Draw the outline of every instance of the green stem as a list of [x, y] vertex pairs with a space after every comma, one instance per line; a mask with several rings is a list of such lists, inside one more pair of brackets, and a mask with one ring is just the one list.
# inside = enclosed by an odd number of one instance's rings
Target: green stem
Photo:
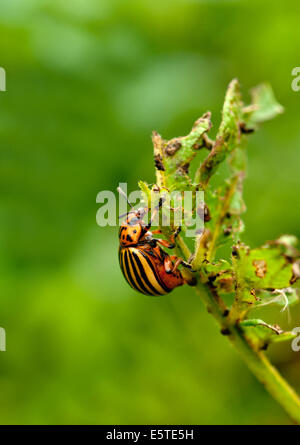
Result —
[[232, 330], [232, 334], [229, 338], [233, 345], [240, 354], [249, 368], [256, 377], [265, 387], [273, 397], [285, 410], [295, 423], [300, 424], [300, 400], [297, 394], [294, 390], [271, 363], [262, 351], [255, 351], [251, 346], [237, 327]]
[[[234, 218], [233, 222], [239, 223], [239, 216], [243, 210], [242, 202], [232, 205], [236, 191], [240, 192], [245, 169], [245, 155], [243, 150], [244, 134], [248, 133], [245, 123], [250, 121], [252, 125], [275, 115], [282, 110], [276, 102], [269, 88], [265, 87], [257, 91], [253, 101], [256, 107], [248, 110], [248, 116], [243, 108], [238, 81], [234, 79], [230, 84], [226, 93], [222, 115], [222, 120], [214, 142], [207, 138], [207, 132], [211, 129], [210, 113], [206, 113], [197, 121], [188, 136], [176, 138], [166, 142], [154, 131], [153, 138], [157, 185], [160, 190], [206, 190], [212, 177], [225, 159], [229, 159], [230, 173], [227, 183], [227, 190], [224, 194], [224, 187], [218, 189], [219, 204], [212, 217], [212, 222], [202, 235], [196, 238], [195, 252], [191, 260], [191, 253], [182, 237], [177, 237], [177, 248], [179, 255], [192, 262], [192, 268], [198, 271], [196, 288], [208, 310], [218, 322], [222, 334], [226, 335], [234, 347], [239, 353], [250, 370], [295, 422], [300, 424], [300, 399], [294, 390], [271, 364], [265, 355], [242, 330], [240, 323], [247, 313], [252, 294], [245, 280], [245, 270], [242, 274], [233, 259], [232, 279], [236, 287], [236, 297], [230, 312], [219, 294], [214, 282], [217, 278], [218, 274], [208, 276], [203, 267], [208, 261], [211, 266], [224, 231], [224, 224], [227, 216]], [[196, 172], [194, 185], [188, 175], [189, 165], [196, 155], [198, 149], [205, 146], [211, 150]], [[236, 247], [240, 228], [232, 224], [232, 244]], [[149, 196], [148, 186], [142, 183], [140, 188]], [[181, 270], [187, 276], [190, 272]], [[259, 114], [254, 116], [257, 109]]]
[[222, 199], [219, 206], [216, 219], [215, 226], [209, 246], [207, 254], [207, 260], [212, 261], [215, 255], [217, 247], [217, 242], [222, 230], [222, 225], [226, 216], [226, 214], [230, 206], [232, 198], [234, 194], [237, 182], [238, 182], [239, 176], [237, 175], [232, 177], [230, 185], [229, 185], [225, 195]]
[[215, 318], [221, 327], [223, 333], [226, 332], [231, 343], [241, 356], [248, 367], [259, 381], [261, 382], [276, 401], [280, 404], [295, 423], [300, 424], [300, 399], [294, 390], [286, 381], [277, 370], [269, 361], [262, 351], [256, 351], [248, 341], [241, 330], [238, 326], [229, 324], [225, 316], [218, 303], [207, 287], [200, 283], [197, 286], [197, 290], [208, 309]]
[[[237, 324], [232, 324], [225, 310], [224, 302], [209, 289], [208, 285], [198, 281], [195, 289], [203, 301], [209, 313], [211, 313], [219, 324], [222, 333], [228, 334], [228, 339], [243, 359], [247, 366], [259, 381], [264, 385], [266, 389], [276, 401], [280, 404], [295, 423], [300, 424], [300, 400], [297, 394], [294, 390], [271, 363], [262, 351], [255, 350], [253, 345], [249, 342]], [[178, 236], [177, 246], [186, 259], [191, 254], [182, 238]], [[200, 273], [200, 279], [204, 280]]]

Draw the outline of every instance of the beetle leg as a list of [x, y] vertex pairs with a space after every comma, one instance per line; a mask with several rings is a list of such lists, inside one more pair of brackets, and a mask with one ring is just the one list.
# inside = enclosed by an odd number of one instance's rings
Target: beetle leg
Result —
[[164, 264], [166, 272], [169, 273], [174, 273], [178, 269], [179, 265], [181, 265], [186, 268], [192, 271], [192, 268], [190, 264], [185, 261], [181, 258], [174, 255], [170, 255], [172, 256], [166, 256], [164, 260]]
[[181, 227], [180, 225], [170, 237], [171, 242], [173, 243], [171, 244], [175, 244], [175, 241], [177, 237], [181, 231]]
[[183, 260], [180, 258], [175, 256], [171, 256], [171, 258], [174, 262], [175, 261], [172, 272], [175, 272], [178, 268], [180, 264], [181, 264]]
[[176, 262], [175, 263], [174, 266], [173, 271], [176, 271], [178, 267], [180, 264], [184, 267], [192, 271], [192, 266], [181, 258], [176, 256], [170, 256], [171, 259]]
[[155, 218], [158, 211], [158, 210], [159, 209], [155, 208], [151, 216], [150, 220], [146, 226], [146, 228], [145, 226], [146, 230], [149, 230], [151, 227], [152, 223]]
[[170, 256], [166, 256], [164, 260], [164, 266], [166, 273], [170, 274], [171, 273], [173, 272], [173, 264]]
[[[176, 247], [175, 242], [176, 238], [179, 234], [181, 230], [181, 227], [178, 227], [174, 233], [170, 236], [170, 241], [165, 240], [161, 239], [157, 239], [156, 241], [163, 246], [167, 248], [172, 249]], [[152, 231], [152, 234], [160, 234], [163, 232], [159, 229], [157, 230]]]
[[149, 222], [146, 226], [146, 228], [148, 231], [151, 227], [152, 223], [155, 218], [157, 214], [157, 213], [162, 206], [162, 205], [164, 201], [164, 199], [162, 198], [160, 198], [158, 205], [155, 207], [153, 212], [152, 213], [151, 218]]
[[[174, 255], [170, 255], [172, 256], [166, 256], [164, 259], [164, 267], [167, 274], [175, 273], [177, 270], [179, 265], [181, 264], [189, 269], [192, 267], [181, 258]], [[197, 280], [195, 276], [187, 272], [182, 271], [182, 275], [184, 283], [185, 283], [192, 286], [196, 285]], [[191, 272], [195, 272], [192, 269]]]
[[169, 257], [172, 261], [174, 261], [172, 272], [175, 272], [180, 264], [184, 267], [190, 270], [190, 272], [188, 272], [182, 271], [182, 275], [185, 283], [189, 285], [193, 286], [196, 284], [197, 280], [195, 276], [189, 273], [192, 272], [197, 272], [193, 270], [190, 264], [185, 261], [181, 258], [174, 255], [172, 255]]
[[164, 247], [171, 249], [175, 248], [175, 243], [170, 243], [169, 241], [161, 239], [156, 239], [156, 242]]
[[193, 272], [197, 272], [194, 270], [193, 271], [191, 264], [190, 264], [187, 262], [183, 260], [182, 259], [181, 265], [182, 263], [182, 266], [188, 269]]

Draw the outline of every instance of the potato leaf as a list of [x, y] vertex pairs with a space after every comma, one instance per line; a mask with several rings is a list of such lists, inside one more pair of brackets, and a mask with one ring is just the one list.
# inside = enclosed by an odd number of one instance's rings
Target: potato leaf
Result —
[[239, 325], [242, 329], [248, 338], [258, 346], [264, 349], [268, 344], [278, 342], [286, 341], [290, 341], [297, 336], [291, 332], [284, 331], [277, 325], [272, 325], [268, 324], [262, 320], [258, 319], [249, 319], [242, 321]]

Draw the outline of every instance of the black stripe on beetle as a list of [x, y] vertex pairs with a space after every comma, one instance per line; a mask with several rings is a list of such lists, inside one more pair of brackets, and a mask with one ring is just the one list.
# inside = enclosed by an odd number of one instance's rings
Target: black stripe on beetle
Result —
[[170, 289], [166, 286], [164, 284], [160, 279], [160, 277], [158, 276], [156, 271], [153, 265], [150, 260], [144, 252], [141, 252], [143, 256], [146, 260], [149, 266], [152, 270], [156, 278], [160, 285], [166, 292], [170, 292]]
[[[133, 255], [135, 259], [139, 269], [139, 271], [144, 281], [148, 287], [152, 290], [154, 296], [155, 295], [162, 295], [162, 293], [157, 290], [151, 283], [146, 274], [143, 266], [141, 263], [141, 262], [136, 253], [133, 253]], [[157, 276], [156, 272], [152, 269], [154, 276], [160, 287], [162, 287]]]
[[[149, 295], [151, 295], [151, 293], [145, 286], [140, 276], [141, 275], [141, 271], [140, 270], [138, 271], [135, 264], [133, 257], [135, 257], [137, 256], [133, 253], [129, 251], [128, 253], [129, 259], [133, 272], [135, 280], [135, 281], [138, 285], [144, 294]], [[155, 294], [155, 290], [153, 288], [153, 290]]]

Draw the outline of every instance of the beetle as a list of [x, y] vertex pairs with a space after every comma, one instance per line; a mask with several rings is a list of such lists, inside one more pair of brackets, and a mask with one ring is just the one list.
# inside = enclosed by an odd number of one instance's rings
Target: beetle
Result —
[[162, 205], [162, 198], [157, 205], [148, 224], [143, 221], [143, 217], [149, 211], [148, 207], [134, 211], [133, 207], [122, 190], [118, 188], [119, 192], [124, 195], [132, 210], [126, 214], [126, 220], [121, 224], [119, 232], [119, 261], [122, 272], [126, 280], [132, 288], [145, 295], [156, 296], [166, 294], [172, 291], [173, 289], [186, 283], [191, 285], [192, 281], [184, 278], [178, 267], [181, 264], [188, 269], [192, 269], [191, 265], [175, 255], [169, 255], [160, 247], [163, 246], [170, 249], [175, 248], [175, 241], [180, 231], [179, 227], [170, 238], [170, 242], [166, 240], [153, 238], [153, 234], [162, 234], [161, 230], [150, 231], [151, 225], [159, 209]]

